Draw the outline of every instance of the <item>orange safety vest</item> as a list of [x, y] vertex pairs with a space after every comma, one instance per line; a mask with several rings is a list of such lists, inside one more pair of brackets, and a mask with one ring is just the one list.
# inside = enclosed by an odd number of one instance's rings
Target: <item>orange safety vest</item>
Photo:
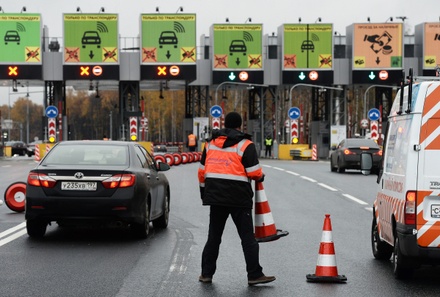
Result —
[[196, 136], [194, 134], [190, 134], [189, 136], [188, 134], [188, 146], [196, 146]]
[[[262, 170], [259, 164], [250, 168], [245, 168], [241, 162], [245, 149], [252, 143], [249, 139], [244, 139], [231, 147], [223, 148], [216, 146], [214, 140], [207, 144], [206, 149], [206, 160], [204, 166], [200, 164], [199, 169], [199, 182], [203, 185], [206, 178], [216, 178], [241, 181], [250, 182], [250, 179], [256, 179], [262, 176]], [[201, 172], [204, 176], [200, 176]]]

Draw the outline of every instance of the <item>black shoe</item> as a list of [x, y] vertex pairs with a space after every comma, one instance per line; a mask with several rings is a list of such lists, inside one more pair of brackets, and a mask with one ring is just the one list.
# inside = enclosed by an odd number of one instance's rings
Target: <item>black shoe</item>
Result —
[[249, 279], [248, 281], [248, 285], [251, 286], [259, 284], [268, 283], [276, 280], [275, 276], [266, 276], [264, 275], [256, 279]]
[[212, 277], [206, 277], [202, 275], [199, 276], [199, 281], [203, 283], [212, 283]]

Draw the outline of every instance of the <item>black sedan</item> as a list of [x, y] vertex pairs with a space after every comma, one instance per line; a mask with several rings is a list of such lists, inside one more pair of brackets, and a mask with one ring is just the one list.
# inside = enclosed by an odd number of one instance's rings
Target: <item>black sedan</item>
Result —
[[171, 168], [165, 163], [156, 163], [153, 157], [139, 144], [133, 142], [107, 141], [66, 141], [57, 143], [36, 167], [29, 172], [26, 190], [26, 208], [25, 213], [27, 232], [30, 237], [39, 238], [44, 236], [48, 223], [55, 221], [61, 226], [74, 225], [83, 225], [87, 226], [96, 223], [102, 226], [118, 226], [132, 230], [135, 235], [140, 238], [146, 238], [150, 230], [150, 222], [157, 228], [166, 228], [168, 224], [170, 207], [170, 192], [169, 183], [165, 175], [161, 172]]
[[332, 152], [330, 158], [330, 167], [332, 172], [336, 172], [343, 173], [347, 169], [361, 169], [360, 164], [360, 157], [361, 153], [370, 153], [373, 158], [373, 165], [372, 172], [378, 172], [382, 159], [382, 150], [379, 146], [375, 141], [371, 139], [353, 138], [349, 138], [340, 142], [337, 147], [332, 147]]
[[11, 155], [14, 156], [14, 155], [25, 156], [28, 152], [27, 146], [24, 142], [20, 141], [10, 141], [5, 143], [5, 146], [11, 148]]

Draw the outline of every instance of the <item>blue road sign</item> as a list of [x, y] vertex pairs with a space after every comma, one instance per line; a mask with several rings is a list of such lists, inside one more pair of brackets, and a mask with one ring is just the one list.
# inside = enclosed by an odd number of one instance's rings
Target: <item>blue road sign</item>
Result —
[[55, 118], [58, 114], [58, 110], [56, 106], [51, 105], [47, 107], [45, 111], [47, 117], [50, 118]]
[[368, 114], [368, 118], [373, 121], [377, 121], [380, 117], [380, 112], [377, 108], [373, 108], [369, 110]]
[[295, 120], [299, 118], [301, 114], [301, 112], [299, 108], [297, 107], [291, 107], [288, 111], [288, 116], [290, 119]]
[[217, 118], [221, 117], [222, 113], [223, 113], [222, 109], [219, 105], [215, 105], [211, 107], [210, 112], [211, 116], [215, 118]]

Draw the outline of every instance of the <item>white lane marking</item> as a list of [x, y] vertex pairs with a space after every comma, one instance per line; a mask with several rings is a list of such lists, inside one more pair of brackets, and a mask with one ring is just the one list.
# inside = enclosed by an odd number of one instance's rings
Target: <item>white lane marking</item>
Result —
[[18, 230], [26, 227], [26, 222], [24, 222], [20, 224], [5, 231], [1, 233], [0, 234], [0, 238], [2, 238]]
[[371, 207], [365, 207], [365, 210], [372, 212], [373, 212], [373, 208]]
[[331, 191], [338, 191], [338, 190], [332, 187], [322, 183], [318, 183], [318, 185], [320, 185], [322, 187], [327, 189]]
[[0, 166], [4, 168], [11, 167], [11, 165], [2, 165], [4, 166]]
[[290, 171], [286, 171], [286, 173], [288, 173], [292, 175], [298, 176], [301, 175], [295, 172]]
[[311, 182], [315, 182], [317, 181], [313, 179], [306, 176], [300, 176], [301, 178], [307, 180]]
[[364, 202], [364, 201], [357, 198], [348, 194], [343, 194], [343, 196], [349, 199], [362, 205], [368, 205], [368, 203]]
[[[27, 230], [25, 228], [26, 223], [24, 222], [20, 224], [1, 233], [0, 234], [0, 238], [1, 238], [10, 234], [11, 233], [13, 233], [13, 234], [0, 240], [0, 247], [22, 236], [27, 233]], [[12, 232], [18, 231], [16, 230], [20, 230], [18, 232], [14, 233]]]
[[274, 167], [272, 168], [280, 171], [285, 171], [285, 169], [277, 167]]

